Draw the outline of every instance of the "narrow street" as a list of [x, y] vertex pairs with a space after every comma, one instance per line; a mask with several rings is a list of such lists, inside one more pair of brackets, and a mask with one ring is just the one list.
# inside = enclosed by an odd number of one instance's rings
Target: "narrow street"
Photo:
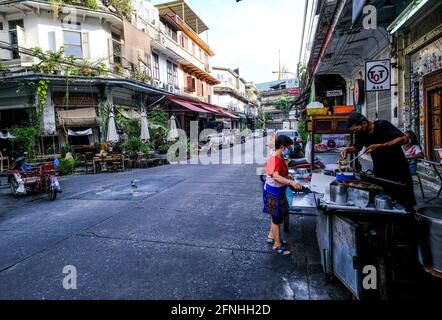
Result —
[[[256, 173], [256, 165], [201, 165], [173, 165], [108, 174], [73, 176], [61, 180], [64, 191], [55, 202], [49, 202], [46, 197], [39, 195], [17, 198], [11, 197], [3, 179], [0, 191], [0, 299], [314, 299], [350, 299], [348, 292], [338, 282], [326, 283], [322, 272], [315, 234], [315, 216], [291, 216], [290, 233], [285, 235], [294, 254], [290, 257], [283, 257], [274, 253], [266, 242], [269, 219], [262, 211], [262, 198], [261, 183]], [[78, 278], [76, 290], [65, 290], [62, 285], [65, 265], [75, 266]], [[251, 152], [254, 143], [249, 139], [245, 145], [239, 146], [246, 154]], [[232, 151], [228, 148], [219, 153]]]

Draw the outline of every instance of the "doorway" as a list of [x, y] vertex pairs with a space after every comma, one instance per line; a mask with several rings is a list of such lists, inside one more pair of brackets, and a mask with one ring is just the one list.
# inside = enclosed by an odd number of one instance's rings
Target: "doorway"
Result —
[[425, 117], [426, 125], [425, 136], [426, 146], [425, 155], [431, 160], [440, 161], [439, 153], [435, 149], [442, 148], [442, 69], [424, 78], [425, 104]]

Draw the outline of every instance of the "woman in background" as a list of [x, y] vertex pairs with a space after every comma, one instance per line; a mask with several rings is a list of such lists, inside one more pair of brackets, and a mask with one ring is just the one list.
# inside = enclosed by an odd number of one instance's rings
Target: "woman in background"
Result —
[[409, 164], [410, 171], [412, 175], [416, 175], [417, 173], [417, 167], [418, 159], [420, 159], [424, 158], [423, 152], [416, 135], [413, 131], [409, 130], [405, 133], [408, 139], [408, 143], [403, 147], [404, 151], [405, 154]]

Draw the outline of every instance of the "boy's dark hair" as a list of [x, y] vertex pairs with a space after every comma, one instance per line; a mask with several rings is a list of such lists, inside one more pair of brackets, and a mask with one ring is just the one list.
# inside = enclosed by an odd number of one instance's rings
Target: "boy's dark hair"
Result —
[[411, 145], [416, 145], [420, 146], [419, 140], [418, 139], [416, 135], [413, 131], [409, 130], [405, 132], [407, 133], [405, 134], [409, 134], [411, 139], [410, 144]]
[[281, 148], [282, 146], [289, 147], [293, 145], [293, 142], [288, 136], [284, 135], [280, 135], [279, 137], [278, 135], [275, 141], [275, 149], [277, 150]]
[[347, 128], [351, 128], [354, 125], [359, 125], [363, 123], [364, 121], [368, 122], [367, 118], [363, 115], [360, 113], [356, 112], [352, 112], [348, 117], [346, 122]]

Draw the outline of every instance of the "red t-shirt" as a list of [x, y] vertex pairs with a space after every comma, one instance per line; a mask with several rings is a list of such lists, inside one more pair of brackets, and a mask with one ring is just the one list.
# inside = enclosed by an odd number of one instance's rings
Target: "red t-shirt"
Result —
[[285, 160], [279, 158], [274, 155], [271, 155], [269, 159], [266, 166], [266, 172], [269, 176], [273, 178], [273, 174], [274, 172], [278, 172], [280, 176], [285, 177], [288, 175], [288, 168], [286, 164]]

